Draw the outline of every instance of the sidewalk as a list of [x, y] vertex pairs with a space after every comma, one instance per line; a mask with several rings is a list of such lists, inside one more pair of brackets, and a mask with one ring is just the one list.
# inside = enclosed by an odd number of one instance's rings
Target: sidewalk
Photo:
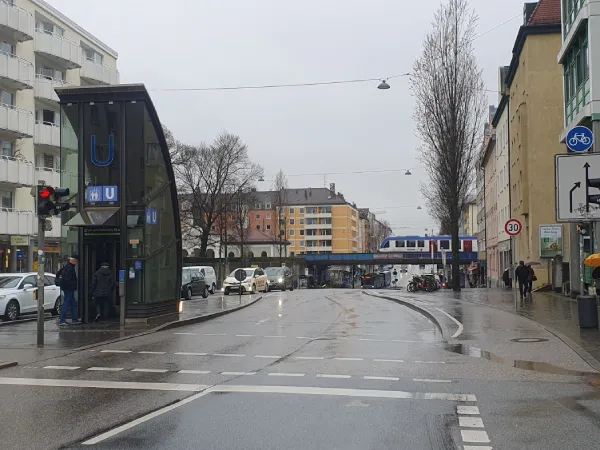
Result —
[[484, 289], [463, 289], [459, 295], [460, 300], [483, 304], [501, 309], [530, 319], [540, 324], [556, 334], [560, 338], [566, 341], [571, 340], [567, 344], [573, 347], [579, 346], [588, 353], [596, 360], [596, 364], [600, 364], [600, 331], [596, 330], [580, 329], [578, 319], [577, 302], [567, 297], [552, 293], [534, 292], [530, 299], [521, 300], [515, 291], [490, 288]]
[[143, 333], [149, 333], [210, 319], [250, 305], [262, 298], [262, 295], [251, 295], [223, 297], [219, 295], [213, 295], [206, 299], [199, 298], [183, 302], [183, 310], [176, 321], [150, 326], [132, 324], [121, 329], [118, 323], [110, 322], [106, 324], [93, 323], [63, 327], [59, 327], [56, 318], [45, 320], [44, 347], [37, 349], [37, 322], [33, 321], [11, 325], [11, 324], [0, 326], [0, 368], [7, 363], [17, 362], [21, 364], [28, 363], [41, 359], [60, 356], [82, 348], [134, 336]]

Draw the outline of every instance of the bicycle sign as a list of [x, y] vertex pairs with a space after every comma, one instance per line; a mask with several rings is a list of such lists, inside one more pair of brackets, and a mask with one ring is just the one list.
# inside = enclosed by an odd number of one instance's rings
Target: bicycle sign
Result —
[[505, 224], [505, 232], [510, 236], [514, 236], [519, 235], [522, 229], [522, 225], [520, 221], [516, 219], [509, 219]]
[[567, 135], [565, 141], [567, 145], [568, 149], [574, 152], [584, 152], [588, 150], [592, 147], [594, 141], [594, 137], [592, 132], [589, 128], [582, 126], [578, 126], [571, 129]]

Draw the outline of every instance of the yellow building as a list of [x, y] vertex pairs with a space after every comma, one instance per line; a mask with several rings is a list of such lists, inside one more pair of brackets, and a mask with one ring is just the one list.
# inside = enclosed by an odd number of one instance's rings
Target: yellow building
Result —
[[[562, 68], [557, 62], [556, 56], [562, 44], [560, 9], [556, 8], [556, 0], [541, 0], [533, 10], [526, 8], [525, 23], [519, 30], [513, 50], [513, 57], [506, 75], [508, 96], [510, 187], [510, 209], [512, 218], [520, 220], [523, 226], [522, 232], [515, 238], [515, 261], [538, 261], [543, 265], [536, 270], [537, 280], [534, 284], [534, 288], [548, 283], [548, 270], [551, 260], [542, 260], [540, 253], [540, 225], [555, 224], [555, 190], [554, 161], [555, 155], [564, 151], [557, 139], [563, 129], [563, 79]], [[564, 248], [563, 254], [568, 254]]]

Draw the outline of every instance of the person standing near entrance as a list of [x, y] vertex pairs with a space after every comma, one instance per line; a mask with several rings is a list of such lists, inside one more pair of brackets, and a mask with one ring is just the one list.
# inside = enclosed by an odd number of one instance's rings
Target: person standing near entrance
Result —
[[515, 277], [518, 282], [521, 297], [525, 296], [527, 292], [528, 284], [529, 269], [525, 266], [524, 261], [520, 261], [518, 266], [515, 271]]
[[108, 307], [115, 285], [114, 279], [108, 263], [104, 261], [101, 265], [100, 269], [95, 272], [92, 279], [91, 290], [92, 299], [95, 301], [97, 313], [95, 319], [96, 322], [107, 319], [108, 317]]
[[69, 258], [68, 262], [57, 274], [57, 278], [60, 278], [60, 287], [63, 292], [63, 302], [59, 326], [67, 326], [66, 317], [69, 310], [71, 314], [71, 325], [77, 325], [82, 323], [78, 320], [77, 305], [75, 298], [75, 292], [78, 287], [77, 274], [75, 268], [78, 262], [78, 256], [74, 255]]

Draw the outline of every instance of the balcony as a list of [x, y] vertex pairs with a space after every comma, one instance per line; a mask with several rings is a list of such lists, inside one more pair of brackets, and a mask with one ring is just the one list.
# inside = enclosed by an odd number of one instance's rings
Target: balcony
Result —
[[332, 224], [306, 224], [305, 227], [305, 229], [332, 229]]
[[66, 86], [70, 86], [70, 84], [62, 80], [46, 77], [40, 74], [36, 74], [34, 84], [34, 95], [36, 99], [50, 101], [58, 103], [59, 99], [54, 89]]
[[0, 80], [2, 84], [13, 90], [30, 89], [33, 87], [34, 73], [34, 67], [32, 63], [16, 56], [6, 53], [0, 52]]
[[80, 70], [80, 77], [84, 80], [92, 84], [103, 84], [112, 85], [119, 84], [119, 73], [117, 69], [99, 62], [83, 57], [82, 66]]
[[34, 144], [37, 145], [47, 147], [56, 148], [56, 149], [60, 148], [60, 127], [53, 123], [47, 122], [36, 122], [35, 127], [34, 140]]
[[305, 213], [304, 217], [306, 218], [304, 219], [315, 218], [330, 218], [332, 217], [332, 213]]
[[0, 32], [3, 34], [12, 36], [19, 42], [24, 42], [34, 39], [35, 21], [33, 15], [27, 11], [15, 5], [10, 4], [0, 0]]
[[81, 50], [78, 44], [58, 34], [46, 32], [42, 30], [36, 29], [35, 36], [35, 51], [51, 59], [65, 69], [73, 69], [81, 67]]
[[0, 103], [0, 136], [5, 137], [7, 140], [23, 138], [30, 138], [33, 136], [34, 128], [34, 120], [32, 112], [10, 105]]
[[30, 235], [34, 234], [34, 224], [37, 218], [32, 211], [7, 208], [0, 208], [0, 234], [11, 235]]
[[38, 184], [39, 181], [42, 180], [44, 181], [46, 185], [53, 186], [60, 186], [61, 182], [61, 176], [60, 171], [51, 168], [41, 167], [35, 167], [35, 184]]
[[327, 251], [329, 252], [333, 251], [332, 246], [314, 246], [312, 247], [306, 247], [306, 251], [309, 252], [323, 252]]
[[5, 156], [0, 156], [0, 185], [9, 185], [13, 187], [33, 186], [34, 182], [34, 177], [33, 162], [23, 159]]
[[304, 236], [305, 241], [306, 240], [314, 240], [312, 241], [319, 240], [330, 240], [332, 239], [332, 235], [308, 235]]

